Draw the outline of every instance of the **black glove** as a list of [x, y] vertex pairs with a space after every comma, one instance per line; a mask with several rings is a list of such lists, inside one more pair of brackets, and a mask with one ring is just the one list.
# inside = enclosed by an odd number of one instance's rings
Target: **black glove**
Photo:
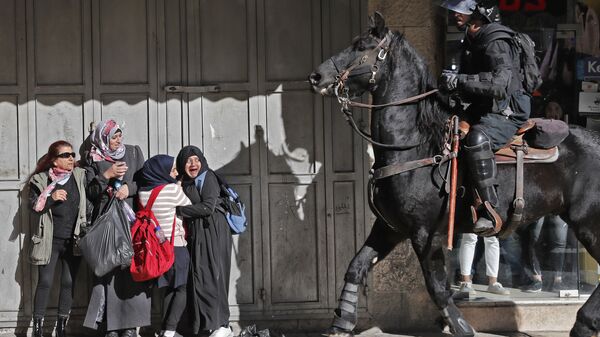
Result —
[[458, 80], [459, 76], [456, 72], [448, 70], [444, 70], [441, 75], [438, 81], [438, 87], [442, 92], [446, 93], [450, 93], [456, 90], [458, 85]]

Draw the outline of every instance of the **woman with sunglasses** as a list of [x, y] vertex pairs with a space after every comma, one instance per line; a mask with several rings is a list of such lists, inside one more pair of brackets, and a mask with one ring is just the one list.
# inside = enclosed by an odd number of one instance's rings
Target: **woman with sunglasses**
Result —
[[86, 223], [86, 185], [85, 170], [75, 166], [75, 154], [70, 143], [61, 140], [51, 144], [46, 155], [41, 158], [30, 178], [30, 200], [37, 226], [33, 233], [30, 257], [31, 264], [38, 265], [39, 278], [35, 294], [33, 316], [33, 337], [42, 337], [43, 321], [56, 266], [60, 262], [62, 266], [56, 332], [56, 337], [66, 337], [65, 329], [69, 316], [73, 299], [73, 286], [81, 259], [74, 247], [80, 232], [81, 226]]
[[[112, 119], [99, 122], [91, 136], [91, 149], [87, 155], [85, 168], [87, 172], [88, 190], [88, 197], [93, 203], [92, 224], [112, 197], [125, 201], [132, 209], [134, 206], [133, 199], [137, 195], [138, 189], [134, 176], [144, 165], [144, 156], [139, 146], [125, 145], [123, 141], [123, 133], [121, 127]], [[150, 325], [151, 312], [150, 291], [150, 284], [134, 282], [128, 269], [117, 269], [100, 278], [95, 278], [92, 292], [83, 326], [97, 330], [101, 326], [106, 328], [106, 337], [128, 337], [137, 336], [136, 331], [137, 327]]]

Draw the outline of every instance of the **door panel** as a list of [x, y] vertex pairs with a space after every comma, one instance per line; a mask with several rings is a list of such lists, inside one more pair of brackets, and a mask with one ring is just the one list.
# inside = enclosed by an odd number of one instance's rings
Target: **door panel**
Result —
[[249, 69], [248, 48], [249, 34], [247, 18], [250, 2], [242, 0], [201, 0], [200, 5], [200, 31], [202, 44], [201, 57], [202, 79], [204, 83], [221, 82], [219, 83], [245, 82], [249, 80], [248, 67]]
[[73, 150], [78, 153], [81, 140], [85, 134], [83, 119], [84, 121], [83, 98], [81, 95], [38, 95], [36, 98], [35, 112], [36, 120], [37, 148], [38, 158], [47, 152], [48, 146], [55, 141], [60, 140], [65, 140], [69, 142], [73, 145]]
[[[203, 129], [204, 140], [203, 144], [207, 159], [213, 169], [218, 170], [220, 174], [231, 175], [251, 175], [250, 154], [250, 133], [249, 124], [250, 120], [249, 109], [249, 98], [247, 93], [228, 92], [220, 94], [206, 94], [203, 98], [202, 104], [203, 114]], [[235, 165], [228, 164], [235, 160]]]
[[18, 96], [1, 95], [0, 98], [0, 150], [3, 160], [0, 160], [0, 180], [18, 180], [19, 178], [19, 128], [19, 123], [17, 102]]
[[83, 84], [83, 51], [82, 44], [83, 22], [82, 0], [63, 0], [53, 1], [37, 0], [33, 2], [35, 21], [34, 25], [36, 81], [37, 85], [62, 84]]
[[266, 77], [267, 81], [305, 80], [313, 68], [313, 58], [314, 54], [312, 28], [318, 18], [313, 17], [313, 5], [318, 4], [318, 1], [276, 0], [265, 0], [265, 26], [269, 28], [265, 29]]
[[289, 91], [282, 93], [272, 93], [267, 98], [267, 140], [269, 148], [269, 173], [316, 174], [315, 159], [316, 152], [315, 147], [315, 113], [312, 108], [316, 96], [308, 91]]
[[[0, 312], [18, 310], [21, 306], [21, 296], [26, 289], [25, 278], [29, 278], [30, 275], [22, 273], [23, 269], [19, 267], [19, 258], [21, 251], [21, 241], [18, 234], [22, 232], [19, 210], [20, 199], [18, 190], [2, 190], [0, 193], [0, 213], [4, 219], [13, 225], [0, 226], [0, 235], [5, 239], [0, 241], [0, 263], [2, 271], [0, 274], [0, 284], [3, 284], [0, 288]], [[18, 284], [14, 284], [16, 279]]]
[[144, 84], [149, 82], [149, 67], [148, 56], [149, 52], [147, 24], [147, 8], [149, 4], [146, 0], [103, 0], [98, 2], [100, 7], [99, 18], [99, 47], [101, 84]]
[[3, 60], [0, 63], [0, 85], [13, 85], [17, 83], [17, 70], [19, 69], [17, 63], [17, 53], [19, 49], [17, 47], [17, 26], [16, 5], [15, 0], [0, 0], [0, 8], [3, 8], [0, 12], [0, 60]]
[[[252, 230], [255, 224], [250, 215], [248, 218], [248, 227], [246, 231], [240, 235], [233, 235], [234, 246], [232, 254], [232, 264], [230, 279], [229, 303], [236, 305], [250, 305], [256, 302], [256, 285], [255, 279], [256, 273], [260, 274], [260, 270], [253, 256], [253, 243], [257, 241]], [[232, 185], [239, 194], [240, 198], [245, 202], [247, 215], [254, 214], [253, 210], [252, 193], [252, 185], [248, 184], [234, 184]]]
[[355, 146], [353, 130], [350, 128], [343, 115], [340, 111], [334, 108], [331, 112], [332, 123], [330, 136], [333, 149], [336, 149], [332, 153], [333, 157], [332, 160], [334, 172], [338, 173], [349, 172], [355, 172], [355, 164], [356, 160], [354, 151]]
[[270, 184], [269, 189], [270, 230], [271, 246], [271, 298], [273, 304], [283, 303], [314, 302], [319, 301], [318, 246], [316, 211], [315, 186], [298, 184]]

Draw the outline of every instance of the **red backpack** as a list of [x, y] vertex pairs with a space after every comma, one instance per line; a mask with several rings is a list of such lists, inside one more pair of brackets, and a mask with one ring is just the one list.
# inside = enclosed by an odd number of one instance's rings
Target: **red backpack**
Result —
[[[160, 243], [155, 232], [158, 222], [152, 210], [153, 204], [159, 193], [166, 185], [162, 185], [152, 189], [149, 199], [145, 207], [140, 207], [140, 209], [136, 214], [136, 220], [132, 228], [132, 241], [134, 253], [130, 269], [133, 280], [140, 282], [156, 278], [168, 271], [174, 263], [174, 248], [173, 239], [174, 235], [171, 235], [171, 239]], [[175, 220], [174, 218], [173, 231], [175, 230]]]

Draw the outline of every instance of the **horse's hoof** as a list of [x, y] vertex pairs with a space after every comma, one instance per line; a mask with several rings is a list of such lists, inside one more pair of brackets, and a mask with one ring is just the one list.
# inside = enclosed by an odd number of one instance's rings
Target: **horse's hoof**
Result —
[[354, 337], [354, 333], [351, 331], [346, 331], [336, 327], [330, 327], [326, 332], [322, 334], [323, 336], [330, 337]]
[[569, 335], [571, 337], [596, 337], [597, 335], [597, 331], [595, 331], [579, 321], [576, 321]]
[[470, 325], [463, 317], [459, 310], [453, 305], [451, 305], [441, 311], [443, 319], [448, 326], [451, 332], [454, 337], [471, 337], [475, 336], [475, 331]]

